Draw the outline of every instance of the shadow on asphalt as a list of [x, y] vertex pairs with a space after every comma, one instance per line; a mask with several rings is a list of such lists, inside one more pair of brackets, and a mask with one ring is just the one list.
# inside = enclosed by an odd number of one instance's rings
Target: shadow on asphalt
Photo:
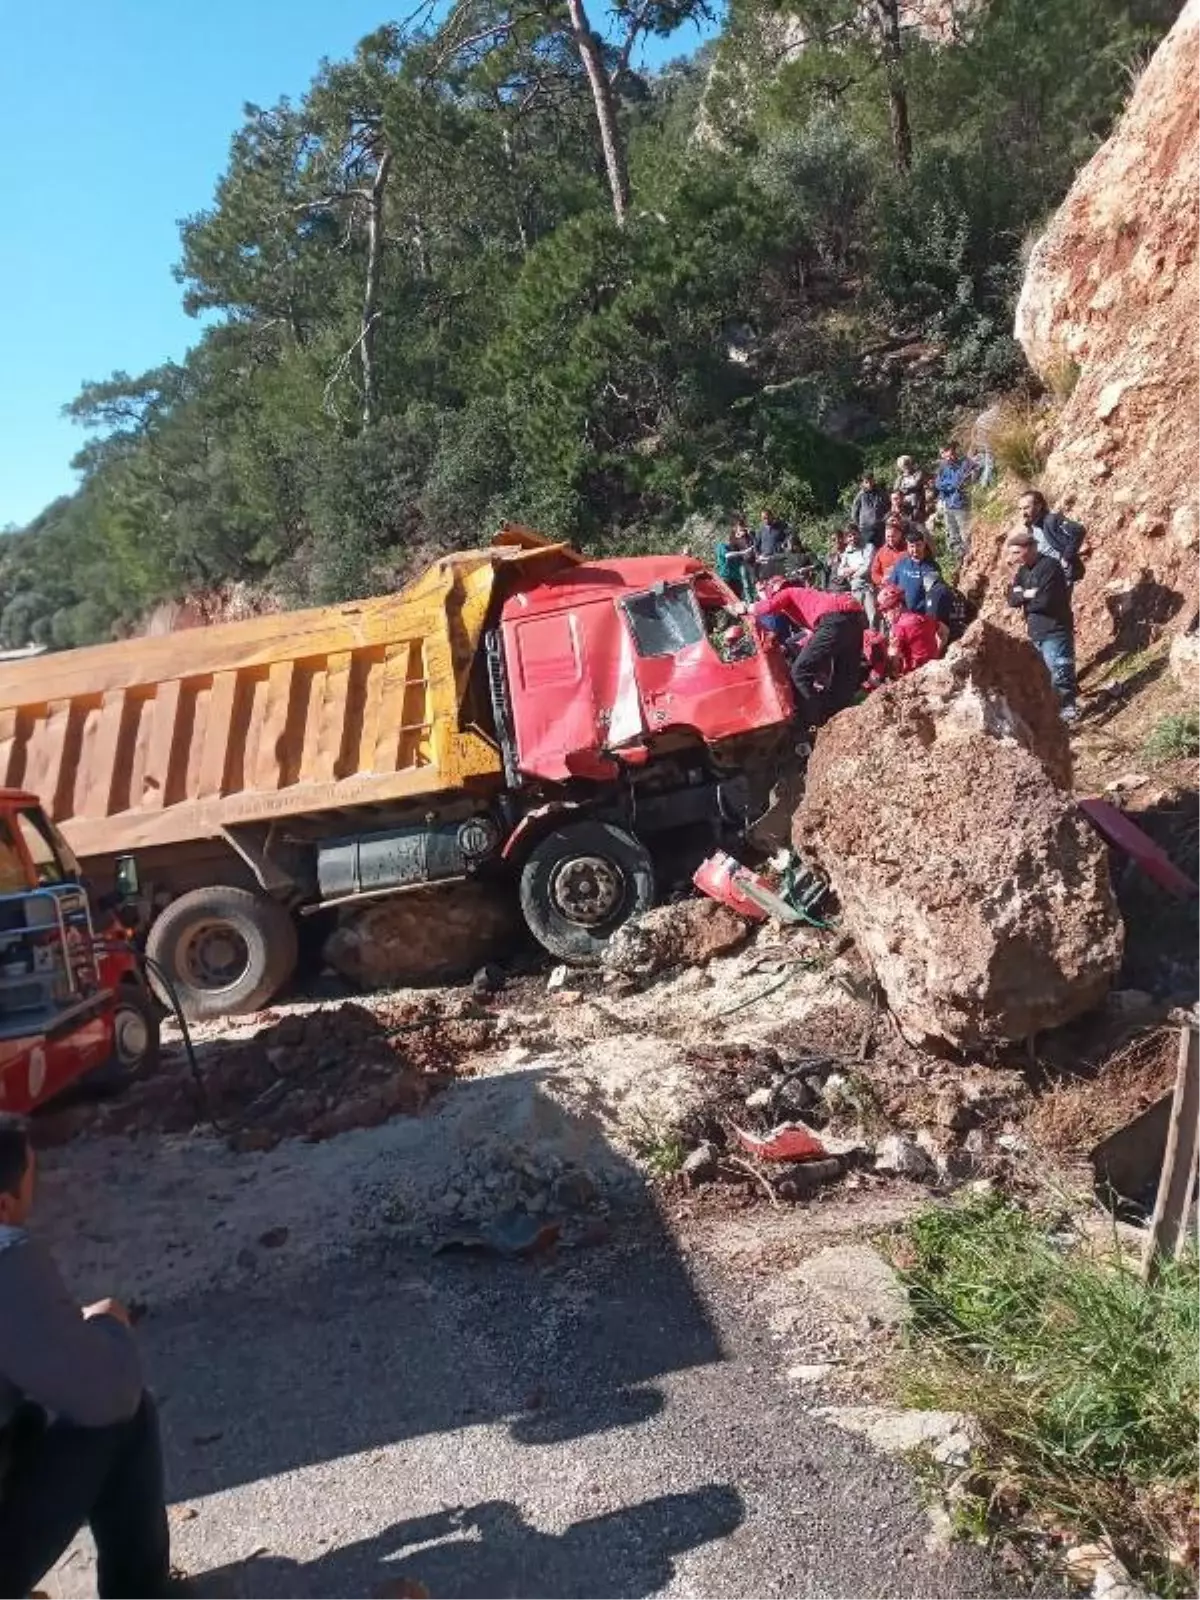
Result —
[[428, 1594], [439, 1597], [519, 1597], [523, 1600], [640, 1597], [658, 1592], [671, 1581], [677, 1555], [732, 1533], [744, 1519], [743, 1499], [733, 1487], [712, 1485], [689, 1492], [665, 1495], [620, 1510], [574, 1523], [561, 1534], [546, 1534], [526, 1523], [515, 1503], [492, 1501], [395, 1524], [376, 1537], [342, 1546], [307, 1564], [262, 1555], [196, 1576], [195, 1582], [203, 1595], [285, 1595], [298, 1597], [352, 1594], [398, 1597]]
[[[302, 1276], [273, 1281], [260, 1292], [221, 1292], [170, 1304], [146, 1317], [139, 1330], [163, 1421], [172, 1499], [200, 1496], [381, 1447], [500, 1424], [517, 1445], [545, 1446], [646, 1422], [661, 1412], [665, 1400], [654, 1379], [724, 1358], [720, 1340], [676, 1248], [633, 1168], [611, 1148], [591, 1114], [572, 1115], [532, 1084], [525, 1118], [582, 1169], [614, 1173], [622, 1196], [600, 1229], [589, 1216], [578, 1231], [592, 1240], [526, 1259], [373, 1245], [357, 1256], [306, 1264]], [[475, 1084], [457, 1089], [475, 1117]]]

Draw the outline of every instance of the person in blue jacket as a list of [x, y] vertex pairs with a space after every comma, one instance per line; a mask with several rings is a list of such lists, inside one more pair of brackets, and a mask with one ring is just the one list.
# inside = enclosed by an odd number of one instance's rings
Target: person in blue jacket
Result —
[[976, 461], [961, 456], [956, 443], [950, 442], [940, 452], [940, 462], [934, 481], [945, 522], [949, 547], [956, 561], [961, 564], [965, 559], [969, 550], [968, 527], [969, 508], [968, 485], [979, 475]]
[[951, 629], [954, 622], [955, 594], [943, 578], [924, 530], [918, 527], [911, 527], [906, 536], [906, 555], [897, 562], [890, 573], [890, 581], [902, 591], [905, 610], [929, 616]]

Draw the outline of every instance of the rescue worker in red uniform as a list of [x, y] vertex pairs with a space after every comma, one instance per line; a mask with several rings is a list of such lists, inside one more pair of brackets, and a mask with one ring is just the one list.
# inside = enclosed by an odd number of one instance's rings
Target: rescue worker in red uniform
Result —
[[931, 615], [905, 610], [903, 592], [897, 585], [886, 583], [877, 591], [876, 604], [888, 625], [888, 652], [892, 676], [901, 677], [942, 656], [948, 635], [948, 628]]
[[859, 689], [863, 667], [863, 643], [867, 615], [853, 595], [791, 585], [757, 602], [750, 612], [757, 618], [786, 617], [809, 635], [791, 661], [790, 671], [796, 695], [799, 721], [807, 728], [817, 728], [851, 703]]

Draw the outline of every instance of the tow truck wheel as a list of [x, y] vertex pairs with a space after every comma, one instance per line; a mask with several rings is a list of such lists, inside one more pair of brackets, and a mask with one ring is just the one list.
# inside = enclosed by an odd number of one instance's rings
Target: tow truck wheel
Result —
[[159, 1016], [151, 997], [140, 984], [122, 983], [116, 991], [114, 1009], [114, 1060], [121, 1073], [130, 1077], [147, 1075], [155, 1070], [160, 1062], [160, 1029]]
[[544, 947], [564, 961], [576, 965], [596, 965], [610, 936], [629, 918], [653, 906], [655, 890], [653, 867], [646, 848], [631, 834], [612, 823], [582, 822], [550, 832], [532, 851], [523, 869], [520, 887], [521, 908], [529, 928]]
[[156, 993], [166, 1006], [173, 1006], [172, 994], [154, 967], [162, 968], [186, 1017], [193, 1020], [251, 1012], [263, 1007], [293, 974], [298, 954], [297, 932], [292, 917], [284, 907], [264, 897], [239, 888], [217, 886], [193, 890], [172, 901], [152, 924], [147, 941], [147, 955], [151, 958], [150, 979]]

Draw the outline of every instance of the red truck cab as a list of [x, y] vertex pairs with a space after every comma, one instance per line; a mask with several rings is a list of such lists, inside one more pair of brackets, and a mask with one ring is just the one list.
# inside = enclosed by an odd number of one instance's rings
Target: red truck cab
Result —
[[625, 764], [641, 764], [667, 742], [688, 740], [710, 748], [787, 725], [793, 709], [791, 688], [780, 653], [747, 618], [736, 652], [724, 653], [719, 642], [738, 602], [727, 586], [691, 557], [669, 556], [580, 563], [518, 589], [504, 602], [501, 618], [516, 762], [523, 779], [560, 783], [574, 779], [613, 780]]

